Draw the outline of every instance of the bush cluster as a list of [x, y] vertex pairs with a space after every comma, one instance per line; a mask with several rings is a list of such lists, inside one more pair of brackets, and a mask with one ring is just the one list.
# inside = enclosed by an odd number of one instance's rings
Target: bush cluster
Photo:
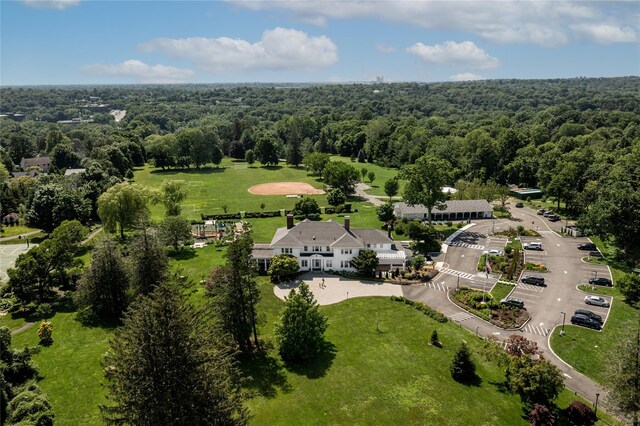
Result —
[[244, 218], [264, 218], [277, 217], [281, 217], [282, 215], [280, 210], [276, 211], [269, 211], [263, 212], [265, 211], [257, 212], [245, 212], [244, 214]]
[[201, 214], [202, 221], [207, 220], [224, 220], [235, 219], [239, 219], [241, 218], [241, 214], [239, 211], [238, 213], [224, 214], [217, 214], [209, 215]]
[[413, 307], [417, 310], [437, 321], [437, 322], [444, 323], [448, 322], [448, 318], [443, 314], [436, 310], [430, 307], [419, 302], [415, 302], [404, 297], [400, 296], [391, 296], [391, 300], [401, 302]]

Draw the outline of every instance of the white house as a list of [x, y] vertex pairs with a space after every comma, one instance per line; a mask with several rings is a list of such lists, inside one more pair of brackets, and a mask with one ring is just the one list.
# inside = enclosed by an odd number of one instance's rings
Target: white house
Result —
[[379, 260], [378, 271], [386, 271], [398, 269], [404, 269], [406, 258], [404, 250], [397, 250], [394, 241], [390, 239], [383, 233], [375, 229], [350, 228], [350, 217], [344, 217], [344, 226], [332, 220], [321, 222], [305, 220], [294, 225], [293, 216], [287, 215], [287, 227], [279, 228], [276, 232], [270, 244], [255, 244], [252, 254], [260, 267], [266, 269], [271, 256], [279, 254], [288, 254], [296, 257], [302, 271], [356, 271], [351, 265], [351, 260], [359, 254], [360, 250], [369, 249], [375, 251]]
[[[492, 218], [493, 208], [485, 199], [480, 200], [449, 200], [444, 202], [446, 208], [442, 210], [434, 208], [431, 213], [432, 219], [437, 221], [460, 220], [482, 218]], [[394, 203], [394, 215], [398, 218], [429, 220], [429, 216], [428, 209], [422, 205], [416, 205], [410, 206], [403, 202]]]

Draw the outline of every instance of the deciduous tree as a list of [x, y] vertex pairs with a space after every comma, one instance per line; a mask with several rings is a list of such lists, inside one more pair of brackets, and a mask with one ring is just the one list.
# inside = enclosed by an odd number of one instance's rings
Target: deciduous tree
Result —
[[352, 194], [355, 190], [355, 186], [358, 182], [359, 176], [357, 169], [351, 165], [341, 161], [331, 161], [324, 167], [323, 176], [326, 183], [334, 188], [337, 188], [342, 190], [344, 194]]
[[399, 181], [398, 179], [394, 177], [394, 178], [387, 180], [384, 185], [384, 190], [385, 194], [389, 197], [390, 200], [399, 193]]
[[300, 266], [296, 257], [286, 254], [280, 254], [271, 257], [268, 272], [272, 280], [278, 282], [291, 276], [298, 272]]
[[379, 261], [374, 250], [365, 249], [364, 250], [360, 250], [359, 254], [353, 258], [351, 262], [351, 266], [357, 270], [360, 275], [367, 276], [373, 276]]
[[111, 187], [98, 198], [98, 214], [105, 228], [109, 232], [114, 232], [119, 229], [121, 238], [124, 238], [124, 230], [130, 227], [138, 221], [148, 216], [148, 205], [152, 197], [152, 192], [140, 185], [124, 182], [115, 185]]
[[180, 204], [186, 199], [187, 195], [186, 182], [182, 180], [169, 180], [163, 182], [161, 186], [161, 198], [166, 210], [166, 216], [179, 216], [181, 212], [181, 208]]
[[159, 235], [160, 239], [164, 244], [172, 246], [177, 253], [181, 242], [184, 243], [192, 239], [191, 230], [191, 225], [190, 221], [180, 216], [167, 216], [161, 221], [159, 228]]
[[422, 205], [427, 208], [429, 215], [429, 223], [431, 223], [431, 214], [434, 208], [441, 208], [447, 196], [442, 192], [442, 188], [448, 184], [450, 180], [451, 165], [446, 160], [442, 160], [430, 155], [426, 155], [418, 159], [415, 164], [407, 166], [402, 170], [401, 174], [402, 178], [407, 180], [403, 196], [407, 205]]

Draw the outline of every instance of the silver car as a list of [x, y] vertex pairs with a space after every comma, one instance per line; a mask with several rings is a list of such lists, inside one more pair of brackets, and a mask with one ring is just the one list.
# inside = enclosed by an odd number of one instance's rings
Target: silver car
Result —
[[597, 296], [586, 296], [584, 299], [585, 303], [589, 305], [592, 305], [604, 307], [609, 307], [610, 305], [608, 301], [601, 297]]

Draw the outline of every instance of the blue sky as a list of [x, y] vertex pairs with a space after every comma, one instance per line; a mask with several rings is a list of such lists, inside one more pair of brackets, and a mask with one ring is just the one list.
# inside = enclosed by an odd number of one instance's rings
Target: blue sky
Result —
[[441, 81], [506, 78], [527, 78], [600, 77], [640, 75], [640, 1], [588, 1], [334, 1], [188, 1], [0, 0], [0, 85], [73, 84], [264, 82], [340, 82], [373, 80], [380, 74], [388, 81]]

